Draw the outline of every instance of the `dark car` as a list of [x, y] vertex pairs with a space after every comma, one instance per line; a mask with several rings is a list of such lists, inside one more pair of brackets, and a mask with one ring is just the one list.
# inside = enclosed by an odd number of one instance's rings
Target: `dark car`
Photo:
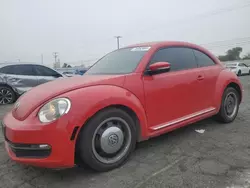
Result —
[[15, 102], [16, 98], [33, 87], [55, 79], [60, 77], [64, 77], [62, 74], [50, 68], [43, 65], [35, 64], [24, 64], [12, 63], [10, 64], [1, 64], [0, 67], [0, 104], [10, 104], [14, 102]]

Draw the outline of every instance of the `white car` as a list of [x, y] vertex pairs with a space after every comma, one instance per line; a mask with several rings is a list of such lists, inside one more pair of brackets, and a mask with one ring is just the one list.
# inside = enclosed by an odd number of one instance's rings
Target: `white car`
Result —
[[237, 63], [227, 63], [226, 66], [228, 68], [233, 72], [239, 76], [249, 74], [250, 76], [250, 67], [247, 65], [243, 63], [235, 62]]

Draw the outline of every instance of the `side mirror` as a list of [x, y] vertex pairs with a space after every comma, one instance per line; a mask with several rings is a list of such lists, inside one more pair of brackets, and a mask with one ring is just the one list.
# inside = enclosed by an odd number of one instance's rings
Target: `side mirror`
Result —
[[155, 74], [165, 72], [169, 71], [171, 67], [170, 63], [166, 62], [157, 62], [155, 63], [150, 65], [149, 68], [149, 73], [157, 73]]

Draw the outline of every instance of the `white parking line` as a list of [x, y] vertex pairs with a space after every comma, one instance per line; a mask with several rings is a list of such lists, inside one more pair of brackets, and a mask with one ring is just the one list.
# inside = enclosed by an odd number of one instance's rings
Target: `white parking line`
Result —
[[152, 174], [147, 178], [141, 182], [137, 184], [134, 188], [140, 188], [147, 182], [154, 177], [155, 177], [160, 174], [166, 171], [171, 168], [175, 165], [187, 157], [181, 156], [183, 157], [181, 157], [177, 159], [172, 163], [157, 171]]

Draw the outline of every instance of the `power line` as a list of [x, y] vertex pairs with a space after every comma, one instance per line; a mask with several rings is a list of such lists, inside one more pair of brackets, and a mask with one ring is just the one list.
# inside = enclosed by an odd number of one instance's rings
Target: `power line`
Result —
[[[181, 22], [186, 22], [188, 20], [201, 19], [203, 18], [212, 16], [222, 14], [228, 12], [234, 11], [235, 10], [239, 10], [245, 8], [250, 7], [250, 2], [248, 1], [247, 0], [246, 4], [235, 5], [225, 8], [221, 8], [214, 10], [201, 14], [196, 15], [189, 18], [188, 19], [176, 20], [171, 21], [172, 23], [179, 24]], [[121, 36], [115, 36], [117, 39], [117, 47], [119, 50], [119, 38], [121, 38]], [[141, 36], [142, 32], [149, 31], [151, 30], [148, 28], [138, 32], [136, 33], [140, 33]], [[216, 43], [225, 42], [223, 41], [217, 41]], [[207, 43], [209, 44], [201, 44], [204, 45], [211, 45], [211, 43]], [[151, 31], [156, 29], [158, 28], [152, 28]], [[134, 36], [129, 34], [126, 36]], [[111, 39], [110, 39], [106, 41], [111, 41]], [[160, 28], [161, 30], [163, 29], [161, 28]], [[233, 40], [235, 39], [230, 39]], [[94, 59], [97, 60], [99, 59]]]
[[226, 42], [230, 42], [231, 40], [231, 42], [235, 41], [239, 41], [244, 40], [242, 41], [247, 40], [249, 40], [250, 38], [250, 37], [242, 37], [240, 38], [236, 38], [225, 40], [217, 41], [208, 43], [200, 44], [201, 45], [211, 45], [218, 44], [222, 43], [222, 44]]
[[250, 39], [249, 41], [234, 43], [228, 44], [215, 46], [206, 48], [208, 49], [212, 50], [211, 49], [223, 47], [223, 48], [230, 47], [235, 47], [239, 46], [237, 47], [242, 46], [249, 45], [250, 43]]
[[[250, 3], [249, 0], [246, 4], [235, 6], [236, 5], [225, 8], [222, 8], [207, 12], [202, 14], [198, 14], [189, 18], [186, 19], [174, 20], [164, 24], [169, 24], [171, 23], [176, 24], [180, 24], [182, 22], [186, 22], [192, 20], [196, 20], [200, 19], [217, 15], [236, 10], [239, 10], [245, 8], [250, 7]], [[142, 34], [142, 32], [149, 31], [153, 31], [157, 29], [161, 29], [162, 31], [162, 28], [158, 28], [159, 27], [155, 28], [151, 28], [153, 29], [148, 28], [140, 31], [136, 33]], [[129, 36], [128, 34], [127, 36]]]

